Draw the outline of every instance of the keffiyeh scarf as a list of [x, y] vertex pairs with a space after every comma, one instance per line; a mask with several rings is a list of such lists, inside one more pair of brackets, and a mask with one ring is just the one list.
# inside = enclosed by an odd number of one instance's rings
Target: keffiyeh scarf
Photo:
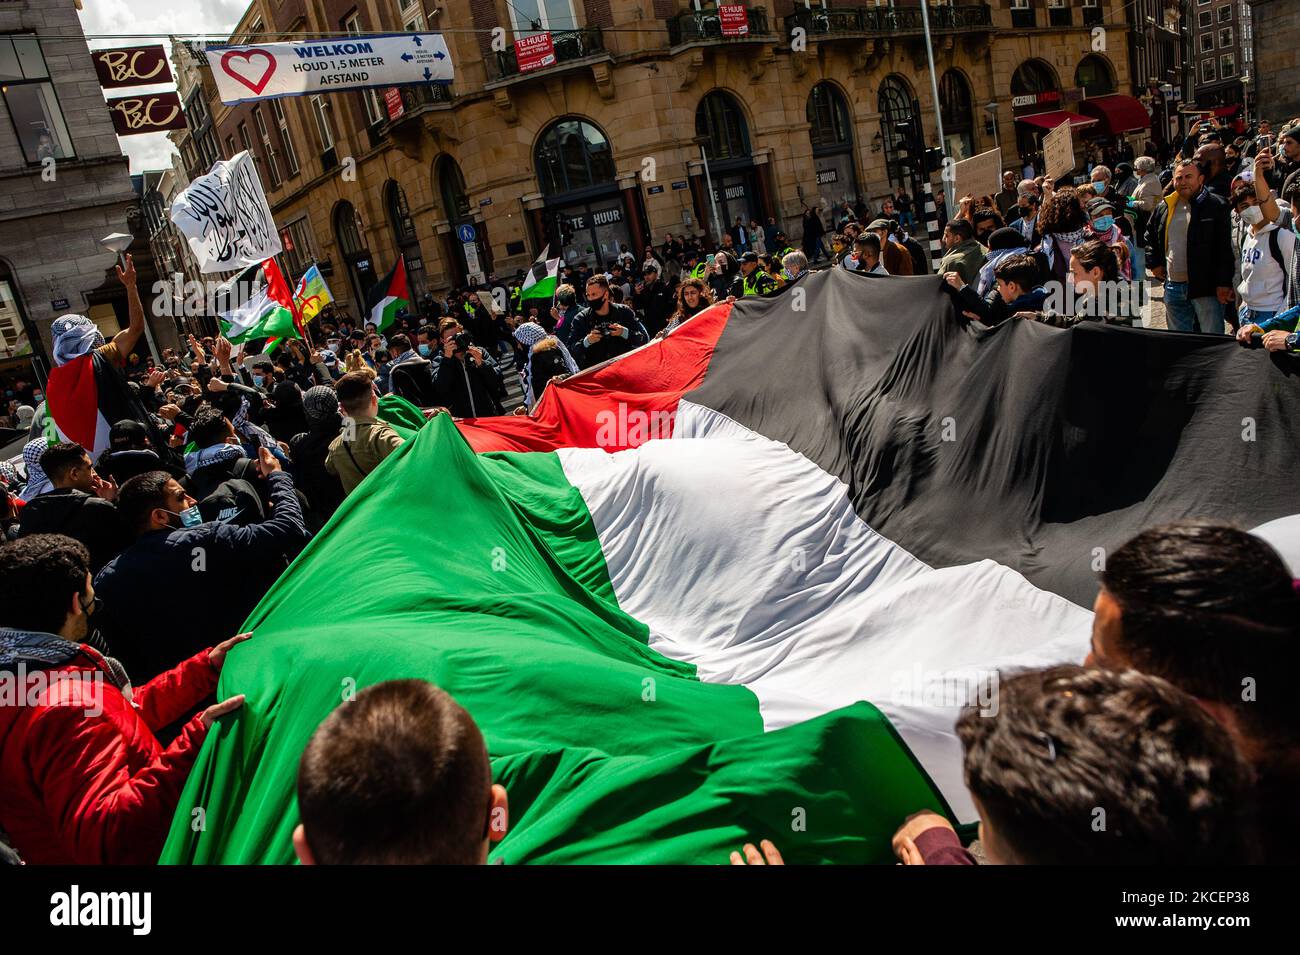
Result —
[[42, 437], [34, 440], [25, 445], [23, 452], [24, 465], [28, 477], [26, 486], [19, 496], [24, 502], [29, 502], [39, 495], [53, 489], [52, 483], [48, 478], [39, 463], [41, 455], [48, 449], [48, 440]]
[[54, 358], [56, 366], [61, 366], [105, 344], [104, 336], [90, 319], [81, 315], [65, 315], [55, 320], [51, 326], [51, 333], [54, 340]]
[[[543, 340], [551, 337], [541, 325], [533, 322], [526, 322], [519, 325], [514, 332], [514, 337], [528, 350], [529, 360], [524, 373], [525, 401], [530, 408], [535, 400], [532, 387], [531, 374], [532, 366], [531, 357], [534, 347]], [[564, 343], [556, 339], [557, 344], [569, 375], [577, 373], [578, 367]]]

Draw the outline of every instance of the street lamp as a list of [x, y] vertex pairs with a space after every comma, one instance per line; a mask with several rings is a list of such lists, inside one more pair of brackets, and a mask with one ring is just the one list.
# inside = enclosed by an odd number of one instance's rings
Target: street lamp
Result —
[[1250, 124], [1249, 103], [1249, 88], [1251, 81], [1251, 77], [1248, 71], [1239, 78], [1242, 85], [1243, 120], [1248, 128]]
[[[109, 251], [116, 254], [119, 266], [125, 270], [125, 261], [124, 254], [134, 240], [132, 235], [114, 232], [99, 240], [100, 244]], [[152, 356], [157, 363], [162, 361], [154, 341], [147, 316], [145, 316], [144, 328], [147, 342]]]

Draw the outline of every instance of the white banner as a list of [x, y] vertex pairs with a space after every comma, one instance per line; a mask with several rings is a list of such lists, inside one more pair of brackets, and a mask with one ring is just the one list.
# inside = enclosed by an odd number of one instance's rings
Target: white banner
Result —
[[358, 36], [266, 44], [210, 47], [205, 51], [222, 103], [229, 104], [256, 100], [370, 87], [388, 87], [429, 82], [450, 83], [454, 77], [452, 63], [445, 41], [439, 33], [400, 33], [377, 36]]
[[196, 179], [173, 200], [170, 216], [172, 222], [186, 238], [203, 274], [230, 271], [259, 263], [281, 252], [281, 243], [251, 154], [245, 150], [228, 161], [216, 161], [209, 173]]

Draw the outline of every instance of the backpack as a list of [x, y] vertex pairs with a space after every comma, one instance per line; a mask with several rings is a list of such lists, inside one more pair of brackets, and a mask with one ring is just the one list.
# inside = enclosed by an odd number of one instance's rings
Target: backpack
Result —
[[1289, 300], [1290, 273], [1281, 250], [1279, 239], [1280, 228], [1273, 228], [1269, 233], [1269, 247], [1272, 256], [1279, 266], [1283, 277], [1283, 294], [1284, 300]]
[[229, 470], [229, 475], [213, 483], [221, 473], [212, 469], [221, 465], [210, 465], [195, 472], [189, 480], [193, 494], [198, 500], [199, 511], [205, 522], [219, 521], [237, 526], [244, 526], [260, 523], [265, 519], [265, 511], [256, 488], [249, 478], [256, 473], [256, 464], [247, 458], [236, 462]]
[[558, 348], [533, 352], [529, 362], [533, 398], [535, 402], [539, 400], [551, 378], [568, 373], [568, 368], [561, 353]]

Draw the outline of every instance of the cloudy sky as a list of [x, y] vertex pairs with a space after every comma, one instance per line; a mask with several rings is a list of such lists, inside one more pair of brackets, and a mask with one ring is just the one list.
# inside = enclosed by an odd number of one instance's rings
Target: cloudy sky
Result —
[[[210, 34], [214, 37], [226, 37], [248, 5], [248, 0], [110, 0], [84, 0], [81, 21], [91, 49], [161, 43], [170, 54], [170, 35]], [[173, 149], [164, 133], [151, 133], [118, 139], [125, 154], [131, 158], [131, 173], [168, 167]], [[174, 89], [173, 85], [142, 87], [132, 93]]]

